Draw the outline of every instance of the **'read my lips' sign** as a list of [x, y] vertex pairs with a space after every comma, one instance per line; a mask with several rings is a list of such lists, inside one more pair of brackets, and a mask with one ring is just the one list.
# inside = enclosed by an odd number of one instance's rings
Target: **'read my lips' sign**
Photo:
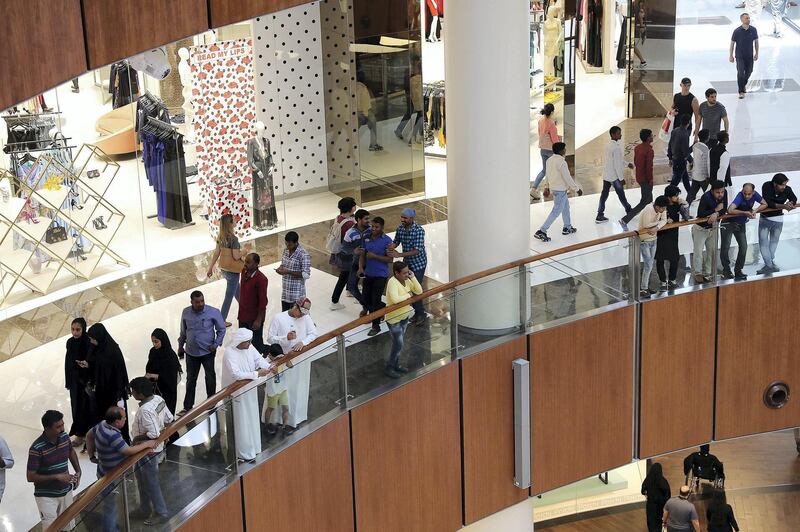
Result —
[[194, 127], [196, 142], [198, 181], [202, 198], [206, 207], [212, 234], [216, 234], [220, 217], [224, 214], [231, 214], [236, 222], [237, 233], [240, 237], [250, 233], [252, 178], [247, 163], [246, 142], [255, 135], [255, 101], [252, 44], [248, 38], [191, 47], [189, 60], [193, 77]]

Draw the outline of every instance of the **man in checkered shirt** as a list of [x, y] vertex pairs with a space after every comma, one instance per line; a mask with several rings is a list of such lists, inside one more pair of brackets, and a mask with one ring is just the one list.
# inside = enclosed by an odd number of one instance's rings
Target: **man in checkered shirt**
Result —
[[[395, 247], [394, 251], [390, 252], [389, 256], [403, 259], [418, 281], [422, 284], [427, 264], [427, 258], [425, 248], [425, 230], [415, 222], [416, 212], [414, 208], [404, 208], [401, 213], [401, 224], [396, 230], [393, 243]], [[418, 301], [412, 305], [415, 312], [411, 322], [416, 325], [422, 324], [427, 317], [422, 301]], [[402, 248], [402, 252], [397, 251], [398, 244]]]
[[302, 300], [306, 297], [305, 282], [311, 275], [311, 259], [309, 254], [299, 242], [299, 235], [294, 231], [289, 231], [285, 237], [285, 249], [283, 253], [280, 267], [275, 270], [282, 278], [282, 288], [281, 303], [283, 312], [289, 310], [297, 301]]

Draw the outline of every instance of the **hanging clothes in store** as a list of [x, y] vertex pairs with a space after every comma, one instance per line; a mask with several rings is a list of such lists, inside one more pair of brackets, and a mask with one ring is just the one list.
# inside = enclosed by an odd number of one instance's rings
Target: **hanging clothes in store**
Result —
[[109, 85], [109, 91], [112, 95], [112, 106], [114, 109], [128, 104], [136, 100], [139, 96], [139, 88], [138, 73], [126, 60], [111, 64], [111, 69]]
[[627, 59], [627, 53], [628, 25], [628, 16], [623, 16], [616, 57], [617, 68], [622, 69], [626, 69]]
[[603, 9], [602, 0], [587, 0], [587, 19], [585, 41], [586, 41], [585, 56], [585, 60], [590, 66], [603, 67], [602, 54]]
[[423, 99], [425, 123], [424, 134], [424, 146], [431, 146], [437, 140], [440, 147], [446, 147], [445, 94], [444, 83], [442, 81], [423, 85]]
[[137, 100], [136, 128], [142, 145], [143, 156], [146, 178], [156, 193], [156, 215], [159, 222], [169, 228], [177, 228], [193, 223], [190, 208], [183, 143], [183, 137], [171, 123], [169, 113], [163, 101], [147, 92]]

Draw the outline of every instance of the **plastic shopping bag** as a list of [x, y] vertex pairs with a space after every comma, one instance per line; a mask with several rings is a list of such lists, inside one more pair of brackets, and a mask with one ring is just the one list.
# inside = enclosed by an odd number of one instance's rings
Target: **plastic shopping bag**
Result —
[[675, 115], [674, 109], [670, 109], [667, 114], [663, 122], [659, 131], [659, 138], [665, 142], [669, 142], [671, 133], [673, 128]]

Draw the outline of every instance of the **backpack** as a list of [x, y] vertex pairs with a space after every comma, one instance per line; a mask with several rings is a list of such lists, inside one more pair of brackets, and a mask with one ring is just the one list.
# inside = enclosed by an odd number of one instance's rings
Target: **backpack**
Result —
[[325, 249], [332, 254], [336, 254], [341, 251], [342, 233], [342, 226], [353, 218], [347, 217], [339, 221], [334, 220], [331, 226], [325, 242]]

